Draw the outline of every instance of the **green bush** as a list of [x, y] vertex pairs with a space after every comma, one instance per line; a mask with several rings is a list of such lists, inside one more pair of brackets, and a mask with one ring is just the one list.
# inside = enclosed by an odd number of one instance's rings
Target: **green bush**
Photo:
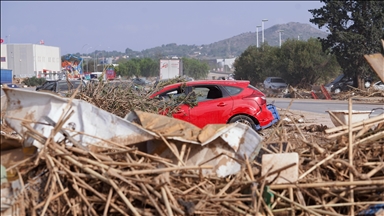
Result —
[[35, 76], [28, 78], [23, 81], [22, 83], [25, 85], [30, 86], [28, 87], [34, 86], [38, 86], [43, 84], [46, 80], [45, 78], [38, 78]]

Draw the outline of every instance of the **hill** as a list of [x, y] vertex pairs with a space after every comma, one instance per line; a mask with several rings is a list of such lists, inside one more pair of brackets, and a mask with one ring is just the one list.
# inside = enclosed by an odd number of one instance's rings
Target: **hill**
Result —
[[[170, 57], [174, 56], [183, 57], [188, 57], [204, 59], [221, 58], [231, 58], [240, 55], [247, 47], [256, 45], [256, 31], [254, 32], [249, 32], [240, 34], [224, 40], [205, 45], [178, 45], [174, 43], [144, 50], [140, 52], [127, 49], [126, 54], [130, 56], [149, 57]], [[289, 38], [294, 39], [307, 40], [312, 37], [318, 37], [323, 38], [327, 36], [327, 33], [313, 27], [309, 24], [305, 24], [296, 22], [291, 22], [284, 24], [277, 24], [264, 30], [265, 42], [272, 46], [279, 46], [279, 30], [283, 30], [282, 35], [282, 43]], [[259, 45], [262, 41], [262, 32], [260, 27], [258, 34], [259, 36]]]

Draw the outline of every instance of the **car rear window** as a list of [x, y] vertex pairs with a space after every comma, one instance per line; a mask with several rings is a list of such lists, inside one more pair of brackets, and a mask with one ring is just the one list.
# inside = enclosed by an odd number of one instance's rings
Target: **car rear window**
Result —
[[251, 85], [248, 85], [248, 89], [249, 88], [253, 90], [255, 90], [261, 92], [260, 90], [255, 87]]
[[235, 87], [231, 86], [223, 86], [228, 92], [230, 96], [233, 96], [240, 93], [242, 90], [242, 88]]
[[286, 82], [282, 79], [271, 79], [271, 82], [274, 83], [284, 83]]

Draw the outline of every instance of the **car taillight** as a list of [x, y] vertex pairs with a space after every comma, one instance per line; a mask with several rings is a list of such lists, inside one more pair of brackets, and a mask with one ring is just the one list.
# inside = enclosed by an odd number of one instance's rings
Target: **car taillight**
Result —
[[251, 95], [248, 96], [243, 98], [244, 99], [248, 99], [255, 100], [259, 105], [260, 106], [264, 106], [262, 105], [266, 104], [266, 99], [264, 94], [263, 93], [254, 91]]
[[263, 95], [262, 97], [259, 97], [255, 98], [257, 102], [260, 106], [262, 106], [266, 104], [266, 99]]

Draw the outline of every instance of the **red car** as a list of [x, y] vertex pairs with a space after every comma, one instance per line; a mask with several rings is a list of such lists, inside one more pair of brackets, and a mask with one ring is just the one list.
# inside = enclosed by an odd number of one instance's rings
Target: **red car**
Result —
[[179, 111], [172, 116], [175, 118], [180, 119], [191, 123], [201, 128], [209, 124], [224, 124], [228, 123], [241, 122], [246, 124], [257, 130], [266, 128], [277, 122], [280, 118], [274, 106], [266, 104], [266, 99], [264, 94], [256, 88], [250, 84], [250, 81], [229, 80], [205, 80], [201, 81], [191, 81], [183, 83], [178, 83], [169, 85], [151, 95], [150, 98], [157, 98], [161, 99], [173, 96], [186, 95], [193, 91], [196, 93], [198, 105], [192, 108], [185, 104], [181, 105]]

